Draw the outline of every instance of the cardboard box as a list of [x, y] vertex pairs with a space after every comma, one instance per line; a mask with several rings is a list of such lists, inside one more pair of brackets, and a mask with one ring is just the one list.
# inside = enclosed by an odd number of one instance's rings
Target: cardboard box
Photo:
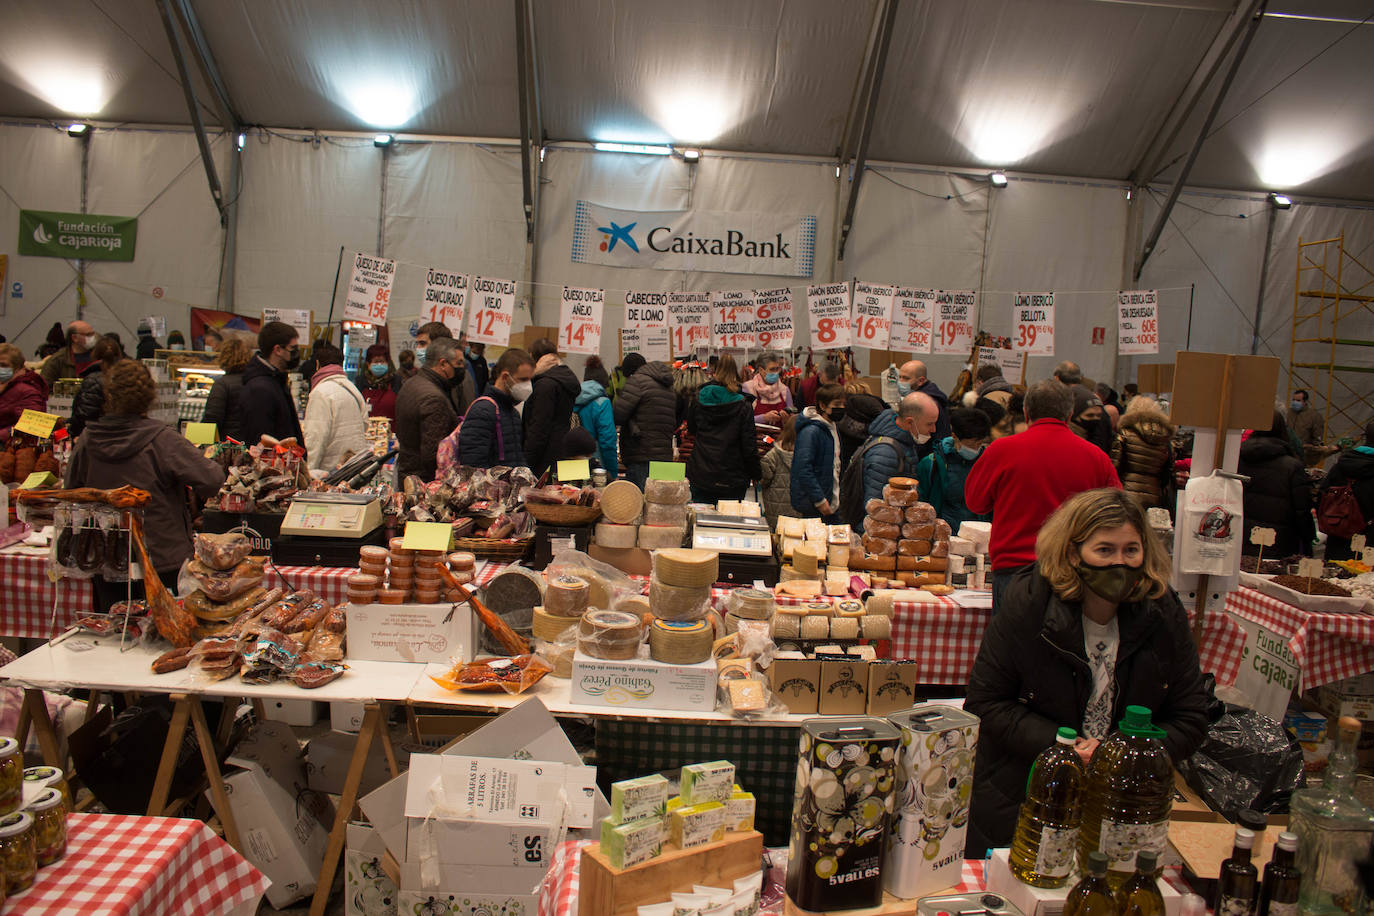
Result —
[[816, 715], [819, 708], [820, 662], [814, 659], [800, 658], [775, 658], [768, 670], [770, 687], [776, 697], [794, 714]]
[[693, 665], [676, 665], [645, 659], [616, 661], [591, 658], [579, 650], [574, 655], [571, 683], [571, 702], [585, 705], [644, 710], [714, 711], [715, 706], [716, 684], [716, 664], [712, 659]]
[[438, 885], [432, 888], [424, 887], [418, 863], [402, 863], [398, 907], [399, 913], [443, 913], [447, 916], [491, 916], [495, 914], [531, 914], [537, 913], [543, 873], [524, 869], [507, 869], [449, 864], [440, 864]]
[[344, 879], [345, 916], [397, 916], [398, 887], [382, 870], [382, 860], [386, 854], [386, 848], [374, 827], [366, 824], [350, 823], [347, 828], [347, 844], [343, 859]]
[[[989, 892], [1000, 895], [1016, 906], [1026, 916], [1058, 916], [1063, 912], [1068, 894], [1077, 881], [1072, 877], [1060, 888], [1039, 888], [1024, 884], [1011, 873], [1009, 866], [1009, 848], [991, 849], [991, 855], [986, 867], [986, 887]], [[1157, 883], [1164, 901], [1166, 916], [1178, 916], [1181, 909], [1182, 894], [1167, 881], [1162, 880]]]
[[298, 727], [310, 727], [322, 718], [321, 704], [310, 700], [278, 699], [265, 698], [263, 702], [265, 719]]
[[1361, 720], [1374, 721], [1374, 675], [1367, 674], [1323, 685], [1308, 692], [1317, 707], [1331, 720], [1346, 716], [1351, 716]]
[[[346, 733], [331, 731], [313, 738], [306, 746], [305, 769], [309, 789], [333, 795], [342, 795], [347, 773], [358, 736]], [[359, 789], [360, 794], [370, 793], [392, 778], [381, 743], [373, 740], [365, 763]], [[404, 728], [395, 728], [390, 735], [398, 766], [404, 770], [412, 753], [425, 753], [427, 749], [409, 742]]]
[[868, 662], [868, 700], [867, 715], [880, 716], [917, 705], [916, 686], [918, 674], [918, 663], [908, 660], [895, 661], [884, 660]]
[[1170, 821], [1209, 822], [1216, 822], [1224, 820], [1223, 816], [1211, 810], [1205, 802], [1188, 785], [1181, 774], [1175, 769], [1174, 774], [1174, 793], [1170, 817]]
[[818, 693], [818, 714], [823, 715], [861, 715], [866, 712], [868, 700], [868, 685], [867, 662], [856, 657], [835, 656], [820, 658], [820, 683]]
[[652, 574], [651, 551], [641, 547], [623, 548], [609, 548], [592, 543], [587, 552], [592, 558], [605, 563], [630, 575], [648, 576]]
[[330, 725], [332, 731], [356, 734], [360, 731], [365, 712], [365, 707], [363, 703], [358, 703], [339, 701], [330, 703]]
[[358, 605], [349, 604], [346, 611], [348, 634], [348, 658], [364, 660], [448, 663], [451, 659], [472, 660], [476, 645], [475, 617], [469, 606], [444, 604]]

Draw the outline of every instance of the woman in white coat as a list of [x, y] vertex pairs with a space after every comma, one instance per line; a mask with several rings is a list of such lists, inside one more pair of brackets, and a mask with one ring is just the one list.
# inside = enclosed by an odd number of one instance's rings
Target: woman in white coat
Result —
[[369, 449], [365, 434], [368, 409], [364, 397], [346, 375], [342, 367], [343, 353], [332, 344], [322, 343], [315, 346], [313, 354], [320, 366], [310, 380], [311, 387], [303, 425], [309, 470], [332, 471], [350, 457]]

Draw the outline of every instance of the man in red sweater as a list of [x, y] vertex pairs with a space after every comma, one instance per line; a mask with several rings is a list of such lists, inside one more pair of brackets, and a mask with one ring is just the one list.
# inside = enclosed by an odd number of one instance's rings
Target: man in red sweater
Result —
[[1015, 573], [1035, 562], [1035, 538], [1047, 518], [1069, 497], [1084, 490], [1106, 487], [1121, 488], [1120, 480], [1108, 456], [1100, 449], [1076, 435], [1068, 425], [1074, 402], [1071, 390], [1056, 379], [1035, 382], [1026, 394], [1024, 408], [1029, 428], [1019, 434], [993, 441], [976, 461], [965, 482], [966, 507], [978, 514], [993, 513], [990, 553], [993, 575], [993, 609], [995, 614], [1002, 591]]

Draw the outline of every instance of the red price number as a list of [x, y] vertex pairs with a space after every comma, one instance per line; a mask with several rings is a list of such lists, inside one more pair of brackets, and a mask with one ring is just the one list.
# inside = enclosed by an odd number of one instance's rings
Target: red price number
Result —
[[570, 323], [564, 326], [565, 335], [564, 340], [565, 344], [570, 344], [575, 343], [580, 346], [584, 345], [589, 326], [582, 324], [576, 324]]
[[879, 317], [871, 317], [861, 318], [858, 325], [859, 337], [864, 340], [875, 341], [881, 339], [889, 329], [888, 322]]
[[494, 326], [498, 313], [494, 311], [484, 309], [479, 311], [475, 314], [474, 331], [477, 336], [489, 337], [493, 336]]
[[1034, 346], [1038, 332], [1036, 325], [1018, 324], [1017, 331], [1017, 348], [1022, 349], [1029, 349]]
[[819, 342], [824, 343], [832, 343], [836, 341], [838, 336], [836, 325], [836, 320], [831, 318], [820, 318], [817, 323], [816, 335]]
[[952, 321], [944, 321], [939, 323], [939, 341], [942, 346], [954, 345], [959, 339], [962, 325], [958, 322]]

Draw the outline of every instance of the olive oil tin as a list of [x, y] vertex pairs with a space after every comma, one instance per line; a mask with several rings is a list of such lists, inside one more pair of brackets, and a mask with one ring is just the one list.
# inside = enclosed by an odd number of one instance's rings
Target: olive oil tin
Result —
[[877, 717], [805, 719], [801, 724], [800, 751], [786, 888], [792, 903], [803, 910], [818, 911], [872, 907], [881, 903], [883, 855], [894, 807], [900, 732], [889, 722]]
[[958, 708], [939, 704], [925, 704], [891, 714], [887, 720], [899, 731], [901, 744], [897, 774], [897, 802], [883, 870], [885, 890], [898, 898], [911, 899], [958, 884], [963, 863], [973, 781], [973, 771], [980, 719]]

